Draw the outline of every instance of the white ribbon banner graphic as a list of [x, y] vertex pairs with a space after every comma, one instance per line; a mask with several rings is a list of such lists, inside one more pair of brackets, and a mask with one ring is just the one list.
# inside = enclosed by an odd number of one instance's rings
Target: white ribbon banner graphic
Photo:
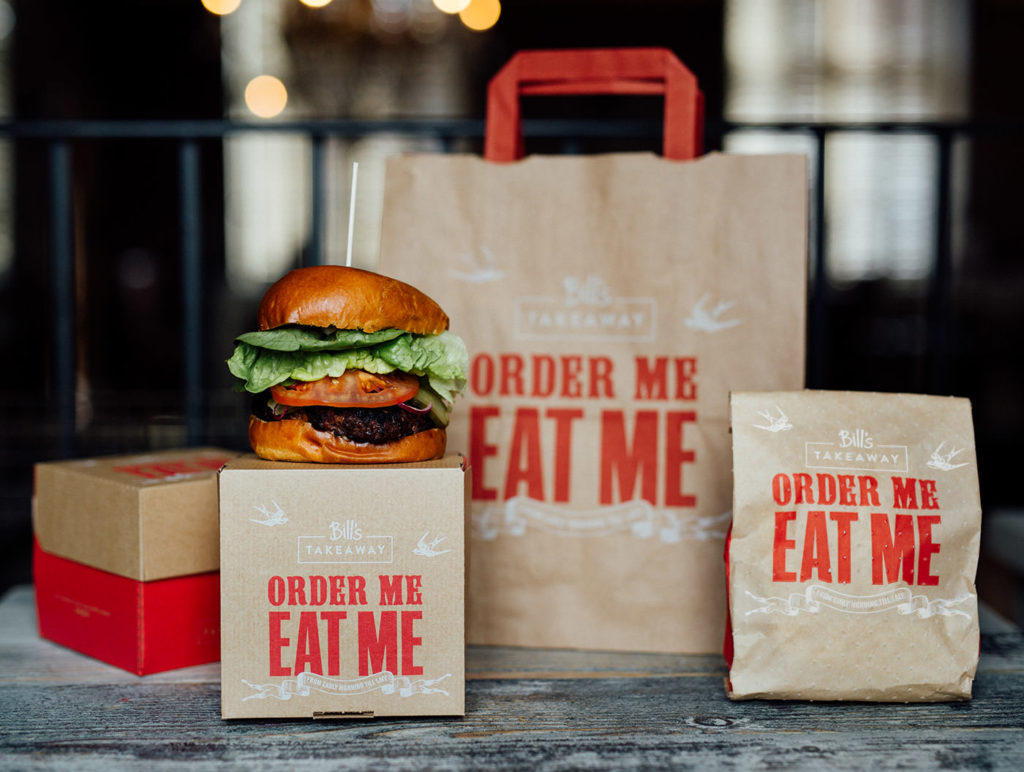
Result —
[[251, 699], [264, 699], [272, 697], [282, 700], [288, 700], [295, 696], [307, 697], [313, 692], [331, 695], [358, 695], [380, 690], [384, 695], [397, 694], [403, 698], [418, 694], [440, 693], [448, 696], [448, 692], [434, 685], [448, 678], [450, 674], [431, 680], [418, 679], [414, 681], [404, 676], [400, 677], [386, 671], [355, 679], [346, 680], [328, 677], [304, 671], [294, 679], [290, 679], [274, 684], [253, 684], [244, 679], [241, 681], [257, 692], [243, 698], [243, 701]]
[[731, 511], [708, 517], [682, 516], [669, 509], [656, 509], [647, 501], [637, 500], [601, 507], [593, 511], [575, 510], [522, 497], [513, 497], [498, 505], [492, 505], [473, 515], [473, 533], [476, 538], [489, 541], [496, 539], [501, 535], [520, 536], [531, 528], [563, 536], [583, 537], [603, 536], [619, 532], [627, 532], [640, 539], [656, 537], [665, 543], [677, 543], [684, 540], [710, 541], [724, 539], [731, 519]]
[[761, 605], [746, 612], [746, 616], [757, 613], [780, 613], [790, 616], [797, 616], [800, 612], [819, 613], [824, 606], [843, 613], [864, 614], [881, 613], [894, 610], [903, 615], [915, 614], [920, 618], [928, 618], [936, 615], [947, 616], [955, 615], [970, 618], [970, 614], [954, 607], [975, 597], [971, 594], [965, 594], [956, 598], [931, 600], [922, 595], [913, 595], [909, 588], [899, 588], [865, 596], [845, 594], [820, 585], [813, 585], [806, 588], [804, 592], [791, 594], [788, 599], [776, 597], [759, 597], [746, 590], [746, 595]]

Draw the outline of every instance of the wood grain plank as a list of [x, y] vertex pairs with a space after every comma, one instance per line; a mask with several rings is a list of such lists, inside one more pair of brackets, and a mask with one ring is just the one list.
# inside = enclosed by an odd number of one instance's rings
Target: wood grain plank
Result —
[[44, 761], [49, 765], [85, 761], [94, 767], [164, 761], [215, 762], [287, 762], [297, 768], [353, 767], [395, 764], [407, 768], [478, 767], [513, 768], [543, 764], [584, 768], [636, 766], [640, 767], [741, 766], [754, 762], [799, 769], [821, 768], [912, 767], [1020, 769], [1023, 747], [1019, 721], [1008, 726], [1007, 715], [1020, 715], [1021, 677], [1007, 679], [993, 674], [979, 683], [979, 700], [949, 705], [838, 705], [762, 702], [730, 703], [713, 679], [688, 679], [482, 680], [469, 684], [466, 719], [331, 722], [293, 721], [221, 722], [218, 711], [218, 688], [211, 684], [74, 685], [42, 690], [0, 688], [6, 718], [0, 761], [15, 766]]
[[[300, 770], [351, 769], [750, 769], [1023, 769], [1024, 761], [1024, 634], [1011, 632], [983, 636], [982, 660], [972, 702], [912, 705], [762, 701], [730, 703], [721, 687], [725, 664], [717, 657], [470, 647], [469, 664], [476, 677], [467, 684], [467, 716], [463, 719], [411, 719], [338, 721], [274, 720], [225, 722], [219, 718], [219, 667], [212, 665], [140, 678], [41, 640], [36, 635], [31, 590], [19, 589], [0, 602], [0, 768], [102, 770], [124, 768], [212, 770], [274, 765]], [[514, 677], [488, 679], [489, 672]]]

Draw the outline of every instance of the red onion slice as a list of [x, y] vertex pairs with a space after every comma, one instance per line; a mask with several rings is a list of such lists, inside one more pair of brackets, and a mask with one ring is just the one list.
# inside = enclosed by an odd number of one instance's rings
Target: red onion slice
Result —
[[416, 414], [424, 414], [430, 412], [431, 408], [429, 405], [421, 408], [414, 406], [407, 402], [397, 404], [403, 410]]

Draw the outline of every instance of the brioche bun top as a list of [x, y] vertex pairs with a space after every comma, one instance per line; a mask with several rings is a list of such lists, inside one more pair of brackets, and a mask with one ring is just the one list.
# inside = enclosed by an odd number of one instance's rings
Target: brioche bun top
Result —
[[272, 285], [262, 299], [258, 312], [258, 330], [267, 330], [290, 324], [358, 330], [372, 333], [384, 329], [394, 328], [417, 334], [439, 334], [449, 327], [448, 317], [436, 302], [412, 286], [383, 275], [351, 267], [329, 265], [302, 268], [291, 271]]

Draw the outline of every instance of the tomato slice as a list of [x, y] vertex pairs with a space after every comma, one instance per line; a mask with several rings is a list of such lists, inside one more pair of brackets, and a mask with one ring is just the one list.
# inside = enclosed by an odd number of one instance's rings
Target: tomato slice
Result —
[[419, 379], [415, 376], [401, 372], [379, 375], [360, 370], [346, 370], [340, 377], [327, 377], [311, 382], [298, 382], [288, 385], [278, 385], [271, 388], [271, 394], [274, 400], [283, 405], [299, 407], [317, 405], [336, 407], [383, 407], [402, 403], [414, 397], [419, 389]]

